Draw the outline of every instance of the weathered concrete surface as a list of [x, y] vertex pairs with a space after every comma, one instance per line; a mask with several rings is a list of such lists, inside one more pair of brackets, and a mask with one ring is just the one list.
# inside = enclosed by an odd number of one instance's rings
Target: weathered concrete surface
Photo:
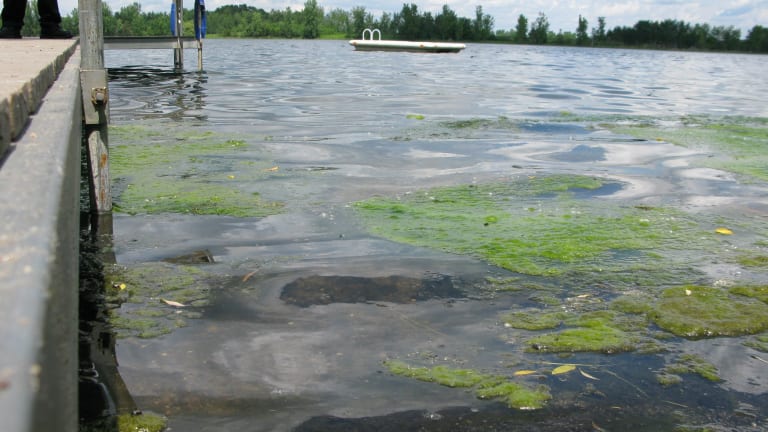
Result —
[[0, 418], [3, 432], [77, 431], [77, 356], [78, 259], [80, 145], [82, 130], [82, 108], [79, 79], [80, 55], [75, 41], [25, 40], [0, 41], [4, 62], [0, 75], [2, 143], [8, 150], [0, 162], [0, 315], [3, 319], [0, 325]]
[[30, 115], [38, 110], [43, 97], [65, 65], [77, 46], [77, 40], [43, 40], [35, 38], [25, 38], [20, 40], [10, 39], [0, 39], [0, 51], [3, 57], [3, 66], [0, 70], [0, 157], [4, 154], [12, 141], [19, 137], [28, 123]]

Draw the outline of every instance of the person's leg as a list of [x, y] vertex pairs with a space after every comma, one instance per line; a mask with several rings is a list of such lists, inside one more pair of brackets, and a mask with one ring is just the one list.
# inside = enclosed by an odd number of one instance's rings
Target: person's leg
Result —
[[71, 33], [62, 29], [60, 25], [62, 21], [58, 6], [57, 0], [38, 0], [38, 10], [40, 18], [41, 33], [39, 37], [43, 38], [56, 39], [64, 38], [64, 39], [73, 37]]
[[26, 8], [26, 0], [3, 0], [2, 21], [2, 27], [0, 30], [0, 38], [21, 38], [21, 30]]

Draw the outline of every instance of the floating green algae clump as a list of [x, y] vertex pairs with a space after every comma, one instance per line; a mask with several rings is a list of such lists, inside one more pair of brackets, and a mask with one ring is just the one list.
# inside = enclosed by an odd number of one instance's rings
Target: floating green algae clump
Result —
[[687, 374], [696, 374], [707, 380], [715, 382], [721, 381], [717, 368], [713, 365], [700, 357], [692, 354], [683, 354], [678, 358], [676, 362], [663, 368], [662, 374], [672, 375]]
[[198, 318], [200, 314], [196, 309], [209, 304], [210, 288], [210, 275], [196, 266], [161, 263], [143, 263], [127, 267], [115, 266], [108, 270], [106, 277], [108, 301], [121, 307], [111, 311], [110, 323], [119, 337], [135, 336], [142, 338], [150, 338], [169, 333], [177, 328], [184, 327], [188, 319]]
[[621, 184], [600, 178], [574, 175], [553, 175], [540, 177], [522, 177], [507, 183], [446, 187], [411, 193], [395, 198], [372, 198], [358, 203], [354, 206], [372, 232], [395, 241], [478, 257], [500, 267], [522, 274], [556, 276], [569, 272], [595, 276], [597, 272], [603, 272], [599, 278], [605, 279], [606, 270], [631, 272], [638, 264], [657, 262], [660, 253], [692, 247], [706, 240], [696, 223], [680, 212], [668, 209], [626, 206], [604, 200], [577, 200], [576, 195], [590, 196], [605, 188], [614, 189]]
[[430, 368], [424, 367], [413, 367], [401, 361], [395, 360], [388, 360], [383, 363], [390, 372], [396, 375], [412, 378], [422, 381], [436, 383], [450, 387], [474, 388], [477, 397], [483, 399], [503, 399], [510, 407], [525, 410], [542, 408], [551, 397], [548, 389], [544, 386], [540, 386], [534, 389], [508, 380], [506, 377], [482, 373], [474, 370], [453, 368], [441, 365]]
[[758, 335], [751, 339], [744, 342], [743, 341], [743, 345], [754, 349], [759, 351], [768, 353], [768, 335]]
[[167, 422], [165, 418], [155, 414], [147, 413], [135, 414], [127, 414], [119, 415], [117, 419], [118, 427], [118, 432], [161, 432], [165, 430], [167, 426]]
[[527, 343], [529, 352], [597, 352], [609, 354], [621, 352], [633, 351], [637, 348], [638, 338], [632, 334], [619, 329], [601, 320], [588, 322], [579, 327], [566, 329], [559, 332], [545, 334], [529, 339]]
[[502, 320], [506, 326], [514, 328], [530, 330], [537, 330], [552, 329], [559, 326], [563, 321], [565, 314], [561, 312], [546, 312], [539, 310], [532, 310], [528, 311], [517, 311], [508, 313], [502, 316]]
[[768, 269], [768, 255], [756, 254], [746, 254], [737, 258], [738, 263], [746, 267], [750, 267]]
[[238, 217], [263, 216], [281, 212], [282, 203], [264, 201], [255, 190], [250, 189], [256, 181], [268, 175], [267, 169], [271, 164], [266, 161], [255, 159], [245, 151], [249, 148], [244, 141], [220, 139], [209, 132], [195, 135], [185, 132], [174, 135], [171, 131], [153, 131], [135, 127], [114, 127], [110, 128], [113, 145], [110, 149], [110, 170], [113, 178], [116, 211], [132, 214], [141, 213], [173, 213], [226, 215]]
[[768, 305], [760, 301], [747, 297], [731, 295], [724, 289], [700, 286], [686, 286], [665, 289], [649, 316], [659, 327], [679, 336], [693, 338], [720, 336], [734, 336], [759, 333], [768, 329]]

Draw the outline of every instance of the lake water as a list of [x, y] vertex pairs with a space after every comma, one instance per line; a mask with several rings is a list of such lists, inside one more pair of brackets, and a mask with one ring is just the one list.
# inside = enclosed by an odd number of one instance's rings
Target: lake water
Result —
[[[527, 289], [487, 294], [488, 279], [517, 276], [475, 258], [394, 242], [370, 234], [350, 208], [350, 203], [376, 196], [393, 197], [440, 186], [479, 184], [555, 174], [602, 176], [625, 185], [603, 196], [635, 206], [669, 205], [716, 221], [737, 219], [750, 235], [735, 236], [729, 247], [763, 247], [768, 240], [768, 185], [700, 162], [721, 157], [712, 149], [679, 146], [661, 137], [646, 140], [619, 131], [621, 125], [677, 126], [693, 119], [710, 126], [727, 117], [732, 122], [764, 125], [768, 112], [768, 56], [471, 44], [460, 54], [357, 52], [344, 41], [206, 40], [203, 72], [196, 71], [195, 51], [186, 51], [186, 72], [173, 72], [171, 51], [109, 51], [111, 124], [138, 136], [168, 134], [171, 145], [194, 135], [243, 141], [247, 148], [240, 156], [214, 155], [203, 166], [240, 188], [283, 206], [280, 213], [260, 218], [167, 213], [114, 216], [115, 250], [118, 264], [137, 267], [199, 250], [208, 250], [216, 262], [200, 266], [207, 276], [195, 280], [209, 297], [179, 329], [155, 338], [126, 337], [118, 342], [119, 370], [139, 408], [167, 415], [173, 431], [402, 430], [454, 431], [497, 430], [671, 430], [678, 425], [706, 426], [719, 430], [768, 431], [768, 354], [742, 345], [751, 337], [689, 340], [675, 337], [662, 353], [548, 355], [523, 353], [521, 340], [527, 333], [509, 332], [499, 315], [546, 295]], [[394, 358], [416, 365], [443, 365], [509, 374], [518, 369], [537, 369], [530, 385], [547, 385], [553, 397], [544, 410], [520, 411], [497, 402], [478, 399], [472, 391], [394, 376], [381, 363]], [[681, 385], [663, 387], [654, 375], [681, 353], [696, 354], [717, 367], [723, 381], [714, 383], [686, 374]], [[690, 258], [705, 285], [716, 281], [768, 283], [765, 267], [748, 271], [728, 263], [700, 263]], [[562, 301], [601, 296], [599, 288], [576, 286], [551, 294]], [[544, 370], [554, 363], [579, 364], [585, 373], [553, 376]], [[407, 291], [404, 302], [377, 294], [393, 287]], [[126, 145], [130, 137], [117, 133], [109, 145]], [[131, 187], [117, 181], [116, 193]]]

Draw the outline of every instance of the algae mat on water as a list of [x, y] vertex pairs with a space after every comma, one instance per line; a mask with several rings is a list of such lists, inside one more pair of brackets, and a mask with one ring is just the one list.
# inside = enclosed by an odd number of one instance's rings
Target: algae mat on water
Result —
[[[612, 180], [576, 175], [552, 175], [548, 176], [522, 176], [504, 183], [447, 187], [415, 192], [393, 198], [377, 197], [356, 203], [355, 207], [367, 226], [373, 233], [395, 241], [478, 257], [502, 268], [522, 274], [541, 276], [564, 276], [578, 274], [584, 277], [610, 278], [612, 273], [631, 272], [636, 268], [663, 267], [673, 269], [718, 249], [719, 241], [711, 228], [680, 211], [669, 208], [631, 205], [610, 199], [578, 199], [598, 196], [605, 190], [615, 190], [618, 183]], [[680, 271], [678, 283], [688, 282], [691, 273]]]
[[549, 390], [546, 386], [540, 385], [535, 387], [513, 381], [508, 377], [483, 373], [477, 370], [452, 368], [442, 365], [435, 366], [431, 368], [423, 367], [415, 367], [398, 360], [386, 360], [383, 365], [393, 374], [427, 382], [432, 382], [449, 387], [473, 388], [477, 397], [483, 399], [502, 399], [512, 408], [529, 410], [542, 408], [551, 397]]
[[667, 121], [664, 125], [648, 120], [640, 123], [614, 124], [603, 125], [615, 133], [625, 134], [644, 139], [664, 141], [690, 148], [703, 148], [720, 154], [714, 157], [709, 157], [700, 163], [704, 166], [752, 177], [764, 181], [768, 181], [768, 118], [742, 118], [738, 117], [712, 118], [699, 116], [697, 117], [686, 117], [674, 122]]
[[176, 131], [171, 128], [155, 129], [132, 126], [114, 126], [109, 130], [113, 145], [110, 150], [110, 167], [115, 193], [115, 210], [129, 214], [148, 213], [173, 213], [219, 215], [242, 217], [259, 217], [278, 213], [282, 210], [283, 204], [262, 199], [257, 191], [252, 189], [256, 182], [270, 175], [271, 162], [258, 153], [254, 154], [247, 142], [218, 136], [213, 133], [184, 130]]
[[129, 267], [114, 265], [107, 269], [105, 290], [108, 302], [120, 307], [110, 311], [110, 322], [119, 337], [135, 336], [141, 338], [152, 338], [172, 332], [176, 328], [186, 327], [188, 319], [200, 318], [202, 308], [209, 304], [211, 281], [214, 277], [197, 266], [181, 265], [161, 262], [153, 263], [136, 264]]

